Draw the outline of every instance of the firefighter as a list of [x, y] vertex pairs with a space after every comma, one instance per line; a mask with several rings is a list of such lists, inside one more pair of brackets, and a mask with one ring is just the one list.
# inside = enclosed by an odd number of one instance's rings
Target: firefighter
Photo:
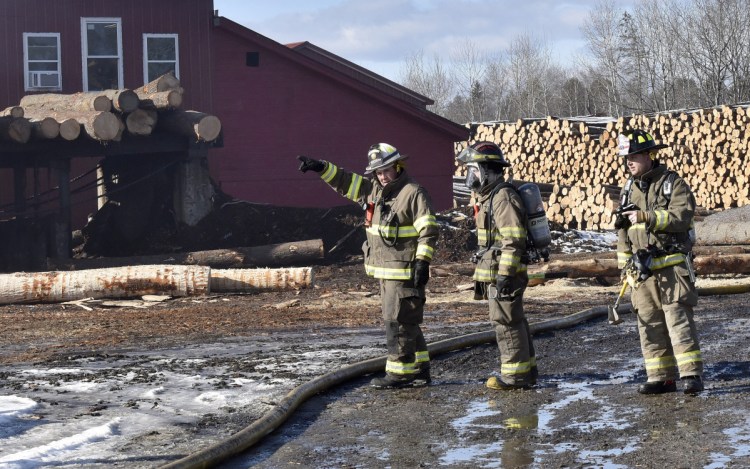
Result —
[[368, 153], [368, 164], [364, 172], [369, 178], [347, 171], [330, 162], [299, 156], [301, 172], [310, 170], [320, 173], [320, 177], [342, 196], [365, 207], [366, 241], [363, 246], [365, 270], [368, 275], [380, 280], [381, 307], [386, 330], [387, 358], [384, 377], [375, 377], [370, 384], [377, 388], [397, 388], [431, 383], [428, 349], [421, 328], [425, 299], [425, 286], [429, 278], [429, 269], [439, 232], [429, 196], [425, 189], [408, 176], [404, 160], [408, 157], [386, 142], [370, 146]]
[[617, 265], [626, 270], [624, 274], [630, 276], [633, 288], [631, 299], [637, 318], [640, 340], [648, 381], [640, 385], [637, 391], [642, 394], [659, 394], [676, 391], [678, 375], [684, 394], [696, 394], [703, 390], [703, 362], [693, 314], [697, 299], [691, 249], [694, 242], [693, 222], [696, 203], [693, 193], [684, 179], [657, 160], [657, 151], [668, 146], [656, 143], [651, 135], [644, 131], [637, 129], [618, 137], [618, 153], [625, 161], [630, 177], [621, 191], [621, 207], [632, 206], [616, 218], [615, 226], [618, 230]]
[[496, 390], [526, 389], [536, 384], [537, 370], [534, 346], [528, 323], [523, 310], [523, 295], [528, 283], [527, 268], [527, 214], [520, 196], [511, 183], [505, 181], [505, 168], [510, 167], [499, 147], [491, 142], [477, 142], [463, 150], [457, 158], [458, 162], [467, 166], [466, 186], [479, 195], [475, 213], [479, 250], [472, 259], [477, 263], [474, 275], [475, 287], [474, 300], [489, 299], [489, 316], [495, 331], [500, 357], [500, 377], [490, 376], [486, 383], [487, 387]]

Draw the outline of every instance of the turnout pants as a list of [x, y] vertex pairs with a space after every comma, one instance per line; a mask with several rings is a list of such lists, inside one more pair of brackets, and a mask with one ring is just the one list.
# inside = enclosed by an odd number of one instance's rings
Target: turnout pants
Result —
[[524, 385], [535, 382], [537, 373], [535, 352], [529, 326], [523, 310], [523, 294], [528, 283], [528, 278], [525, 272], [518, 274], [512, 278], [511, 289], [514, 293], [509, 296], [497, 295], [494, 284], [488, 284], [489, 300], [489, 316], [494, 328], [500, 355], [500, 370], [502, 380], [510, 384]]
[[420, 369], [429, 367], [429, 356], [425, 339], [420, 326], [423, 320], [425, 297], [424, 287], [415, 288], [412, 281], [387, 280], [383, 279], [380, 283], [381, 305], [386, 332], [387, 352], [386, 372], [395, 375], [407, 375], [419, 373]]
[[644, 358], [648, 381], [658, 381], [673, 380], [677, 378], [693, 375], [702, 376], [703, 364], [694, 318], [693, 307], [698, 304], [694, 285], [684, 264], [659, 269], [632, 293], [632, 301], [637, 317], [642, 353]]

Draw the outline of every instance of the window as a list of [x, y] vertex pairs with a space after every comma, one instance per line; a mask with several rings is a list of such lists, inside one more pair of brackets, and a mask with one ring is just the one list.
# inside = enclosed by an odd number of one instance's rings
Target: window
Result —
[[40, 90], [61, 90], [60, 55], [60, 33], [23, 33], [25, 91]]
[[117, 18], [81, 18], [82, 30], [83, 83], [83, 90], [88, 91], [96, 91], [110, 89], [122, 89], [123, 80], [121, 20]]
[[170, 71], [179, 79], [179, 59], [178, 34], [143, 34], [144, 60], [144, 83], [147, 83]]

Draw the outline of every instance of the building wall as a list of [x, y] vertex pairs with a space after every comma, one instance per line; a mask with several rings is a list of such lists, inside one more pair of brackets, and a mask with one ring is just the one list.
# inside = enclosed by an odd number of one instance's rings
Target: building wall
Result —
[[143, 85], [143, 33], [177, 33], [180, 53], [180, 79], [185, 85], [185, 108], [199, 109], [206, 112], [211, 112], [211, 43], [210, 39], [213, 10], [213, 0], [161, 0], [157, 1], [131, 0], [1, 0], [0, 5], [0, 65], [0, 109], [17, 104], [24, 94], [23, 33], [38, 32], [53, 32], [60, 33], [63, 90], [55, 92], [70, 93], [80, 92], [83, 88], [81, 49], [81, 17], [109, 17], [121, 18], [124, 88], [136, 88]]
[[[370, 145], [380, 142], [390, 143], [408, 156], [408, 172], [429, 191], [436, 209], [440, 210], [452, 207], [453, 137], [420, 118], [405, 112], [393, 98], [373, 95], [354, 85], [343, 84], [316, 68], [297, 63], [265, 46], [265, 41], [252, 41], [220, 28], [216, 28], [214, 38], [215, 89], [214, 94], [214, 108], [222, 123], [224, 135], [224, 149], [212, 150], [211, 169], [214, 178], [225, 192], [236, 198], [258, 203], [292, 206], [325, 207], [348, 203], [312, 174], [298, 173], [296, 156], [301, 154], [332, 161], [341, 167], [361, 173], [367, 163], [366, 153]], [[246, 66], [246, 52], [259, 52], [259, 67]]]

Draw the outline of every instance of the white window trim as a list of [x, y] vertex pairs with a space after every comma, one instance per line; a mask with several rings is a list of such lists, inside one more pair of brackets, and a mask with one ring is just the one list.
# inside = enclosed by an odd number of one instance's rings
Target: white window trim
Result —
[[[62, 90], [61, 55], [61, 46], [60, 33], [23, 33], [23, 52], [24, 74], [24, 90], [27, 91], [50, 90]], [[29, 73], [28, 40], [29, 37], [55, 37], [57, 40], [57, 70], [59, 87], [33, 87], [29, 82]]]
[[118, 89], [123, 89], [124, 78], [123, 67], [122, 34], [122, 23], [121, 18], [95, 17], [81, 17], [81, 36], [82, 58], [82, 70], [83, 90], [88, 92], [88, 74], [87, 66], [88, 56], [87, 29], [86, 27], [88, 23], [100, 23], [104, 22], [117, 24], [117, 56], [100, 56], [110, 58], [118, 58]]
[[174, 38], [175, 44], [175, 77], [179, 80], [179, 41], [178, 34], [174, 33], [165, 34], [155, 33], [143, 33], [143, 76], [144, 84], [149, 83], [148, 74], [148, 63], [172, 63], [172, 61], [148, 61], [148, 53], [147, 42], [149, 38]]

